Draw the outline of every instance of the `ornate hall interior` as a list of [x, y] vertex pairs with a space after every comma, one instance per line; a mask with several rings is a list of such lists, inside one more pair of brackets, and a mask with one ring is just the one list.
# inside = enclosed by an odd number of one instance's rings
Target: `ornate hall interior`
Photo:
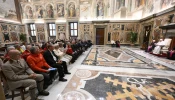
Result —
[[[0, 84], [0, 100], [83, 100], [175, 100], [175, 0], [0, 0]], [[30, 82], [34, 82], [35, 87], [29, 86], [22, 82], [26, 81]], [[43, 81], [38, 81], [37, 75], [41, 75]], [[55, 64], [49, 62], [53, 59]], [[41, 82], [44, 85], [37, 85]], [[35, 92], [32, 95], [32, 88]], [[19, 53], [14, 56], [14, 52]], [[22, 63], [18, 67], [18, 62]], [[47, 80], [47, 75], [49, 78], [49, 83]], [[21, 82], [21, 85], [15, 82]], [[13, 66], [14, 62], [17, 64]], [[59, 55], [57, 52], [59, 49]], [[28, 70], [30, 69], [31, 73]]]

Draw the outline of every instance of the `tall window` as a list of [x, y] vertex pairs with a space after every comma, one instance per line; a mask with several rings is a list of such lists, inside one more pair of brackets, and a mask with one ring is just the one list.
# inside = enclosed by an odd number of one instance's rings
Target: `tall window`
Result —
[[36, 36], [36, 31], [35, 24], [29, 24], [30, 28], [31, 36]]
[[78, 23], [76, 22], [70, 22], [69, 25], [70, 29], [69, 27], [70, 31], [70, 36], [73, 37], [77, 37], [78, 35]]
[[52, 36], [56, 36], [55, 25], [56, 24], [49, 24], [49, 35]]

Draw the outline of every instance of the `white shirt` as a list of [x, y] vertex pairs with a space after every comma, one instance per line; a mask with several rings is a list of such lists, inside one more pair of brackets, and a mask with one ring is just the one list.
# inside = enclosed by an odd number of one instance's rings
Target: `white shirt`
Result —
[[55, 49], [53, 50], [56, 55], [60, 57], [62, 57], [64, 54], [65, 53], [58, 49], [57, 50]]
[[57, 62], [57, 59], [50, 50], [49, 50], [54, 60]]

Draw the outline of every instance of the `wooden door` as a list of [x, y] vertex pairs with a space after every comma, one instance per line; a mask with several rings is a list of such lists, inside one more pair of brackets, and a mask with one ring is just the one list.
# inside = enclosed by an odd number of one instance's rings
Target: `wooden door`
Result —
[[104, 28], [96, 28], [96, 45], [104, 45]]

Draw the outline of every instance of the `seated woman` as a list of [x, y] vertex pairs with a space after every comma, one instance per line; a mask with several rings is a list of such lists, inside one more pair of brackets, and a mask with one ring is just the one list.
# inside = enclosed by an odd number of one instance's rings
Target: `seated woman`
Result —
[[71, 45], [68, 41], [67, 45], [67, 49], [66, 54], [71, 55], [69, 56], [73, 56], [72, 57], [71, 63], [74, 63], [77, 58], [77, 56], [75, 52], [74, 53], [71, 47]]
[[156, 44], [155, 40], [152, 40], [152, 42], [148, 47], [147, 51], [145, 52], [152, 52], [152, 49], [153, 51], [156, 45], [155, 42]]
[[174, 46], [173, 50], [167, 52], [167, 58], [173, 60], [175, 60], [175, 48]]
[[56, 55], [61, 58], [66, 54], [59, 49], [59, 45], [57, 44], [55, 44], [54, 47], [55, 47], [54, 50], [53, 50]]

